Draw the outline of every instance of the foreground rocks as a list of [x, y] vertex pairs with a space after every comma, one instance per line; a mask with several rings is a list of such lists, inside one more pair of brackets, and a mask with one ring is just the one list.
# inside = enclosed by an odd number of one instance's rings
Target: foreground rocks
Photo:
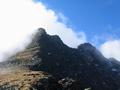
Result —
[[38, 71], [34, 71], [22, 70], [12, 70], [11, 72], [2, 74], [0, 76], [0, 90], [80, 90], [80, 88], [78, 88], [77, 83], [73, 80], [68, 78], [62, 79], [58, 81], [52, 76], [46, 73]]

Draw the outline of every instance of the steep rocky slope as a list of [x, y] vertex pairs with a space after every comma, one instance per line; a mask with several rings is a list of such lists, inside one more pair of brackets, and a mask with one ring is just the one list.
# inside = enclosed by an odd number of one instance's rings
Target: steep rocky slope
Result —
[[[16, 79], [21, 83], [21, 78], [22, 76], [22, 84], [27, 78], [27, 82], [30, 85], [26, 84], [26, 85], [30, 86], [29, 89], [22, 89], [25, 90], [75, 90], [85, 90], [86, 87], [86, 90], [119, 90], [120, 88], [120, 84], [119, 86], [120, 80], [120, 63], [114, 59], [107, 59], [94, 47], [91, 44], [87, 43], [79, 45], [77, 49], [68, 47], [63, 43], [59, 37], [55, 35], [51, 36], [46, 33], [44, 29], [40, 28], [30, 44], [28, 45], [24, 51], [18, 53], [7, 60], [7, 61], [0, 63], [0, 67], [3, 69], [4, 68], [10, 68], [8, 69], [18, 68], [19, 70], [12, 71], [12, 73], [6, 75], [4, 74], [6, 77], [2, 79], [0, 79], [0, 86], [4, 86], [3, 82], [9, 84]], [[36, 82], [35, 84], [38, 88], [34, 88], [34, 86], [29, 83], [33, 83], [34, 79], [35, 79], [40, 82]], [[13, 78], [13, 80], [9, 82], [6, 82], [7, 78]], [[15, 72], [20, 75], [16, 75], [19, 77], [15, 78], [14, 79]], [[43, 78], [47, 77], [49, 79], [43, 79]], [[41, 87], [41, 83], [45, 87]], [[17, 86], [15, 90], [19, 90]], [[3, 74], [1, 74], [0, 77], [3, 77]], [[28, 72], [29, 70], [29, 74], [26, 74]], [[46, 73], [48, 74], [46, 76], [45, 72]], [[20, 71], [18, 72], [15, 71]], [[25, 73], [25, 77], [24, 76]], [[43, 84], [42, 81], [43, 80]]]

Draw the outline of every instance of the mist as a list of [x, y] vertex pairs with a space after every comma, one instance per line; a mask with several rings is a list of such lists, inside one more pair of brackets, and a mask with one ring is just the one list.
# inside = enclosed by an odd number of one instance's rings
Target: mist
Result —
[[[69, 27], [66, 23], [66, 19], [64, 15], [61, 13], [62, 14], [57, 14], [54, 10], [50, 9], [49, 9], [41, 2], [36, 2], [32, 0], [0, 0], [0, 62], [5, 60], [8, 56], [10, 56], [24, 49], [31, 41], [33, 34], [37, 32], [37, 29], [41, 27], [46, 29], [48, 34], [56, 34], [60, 36], [64, 43], [71, 47], [76, 47], [81, 43], [87, 42], [86, 41], [86, 36], [84, 32], [83, 31], [75, 33], [73, 29]], [[61, 19], [61, 21], [58, 20]]]

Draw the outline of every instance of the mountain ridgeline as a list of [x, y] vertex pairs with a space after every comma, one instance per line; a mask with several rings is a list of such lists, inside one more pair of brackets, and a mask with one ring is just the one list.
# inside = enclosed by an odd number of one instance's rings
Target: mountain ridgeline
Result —
[[[33, 78], [32, 80], [36, 78], [33, 72], [39, 72], [39, 75], [42, 72], [43, 77], [44, 76], [48, 78], [39, 78], [35, 85], [31, 84], [29, 88], [27, 89], [16, 89], [19, 85], [15, 88], [13, 89], [9, 89], [14, 86], [8, 86], [10, 87], [6, 89], [4, 87], [5, 84], [1, 84], [3, 82], [0, 78], [0, 83], [1, 88], [0, 90], [120, 90], [120, 62], [112, 58], [110, 59], [105, 58], [97, 49], [90, 44], [89, 43], [85, 43], [78, 46], [78, 48], [71, 48], [64, 44], [60, 38], [56, 35], [48, 35], [44, 29], [40, 28], [37, 33], [32, 40], [32, 42], [28, 45], [24, 51], [20, 52], [13, 56], [9, 58], [8, 59], [8, 60], [1, 63], [0, 62], [0, 67], [3, 68], [17, 68], [25, 73], [29, 71], [30, 73], [32, 72]], [[15, 69], [15, 71], [10, 74], [10, 75], [17, 71]], [[30, 76], [27, 74], [26, 78]], [[21, 81], [21, 83], [23, 82], [25, 81]]]

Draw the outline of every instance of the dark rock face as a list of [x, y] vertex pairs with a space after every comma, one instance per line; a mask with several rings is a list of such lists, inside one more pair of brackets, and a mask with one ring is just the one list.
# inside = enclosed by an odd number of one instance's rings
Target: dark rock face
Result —
[[[81, 44], [77, 49], [71, 48], [70, 48], [63, 43], [59, 37], [55, 35], [53, 36], [48, 35], [45, 31], [44, 29], [40, 28], [38, 31], [38, 32], [33, 39], [31, 43], [24, 51], [19, 53], [12, 57], [6, 62], [2, 63], [0, 66], [6, 66], [11, 67], [9, 66], [20, 67], [24, 67], [30, 70], [35, 71], [41, 71], [46, 72], [50, 74], [55, 78], [59, 88], [54, 89], [54, 90], [84, 90], [85, 88], [89, 88], [85, 90], [119, 90], [120, 88], [120, 84], [119, 86], [120, 80], [120, 63], [117, 61], [113, 59], [107, 59], [94, 47], [90, 44], [89, 43]], [[60, 88], [61, 86], [63, 88], [61, 89]], [[50, 89], [45, 89], [48, 90]]]

